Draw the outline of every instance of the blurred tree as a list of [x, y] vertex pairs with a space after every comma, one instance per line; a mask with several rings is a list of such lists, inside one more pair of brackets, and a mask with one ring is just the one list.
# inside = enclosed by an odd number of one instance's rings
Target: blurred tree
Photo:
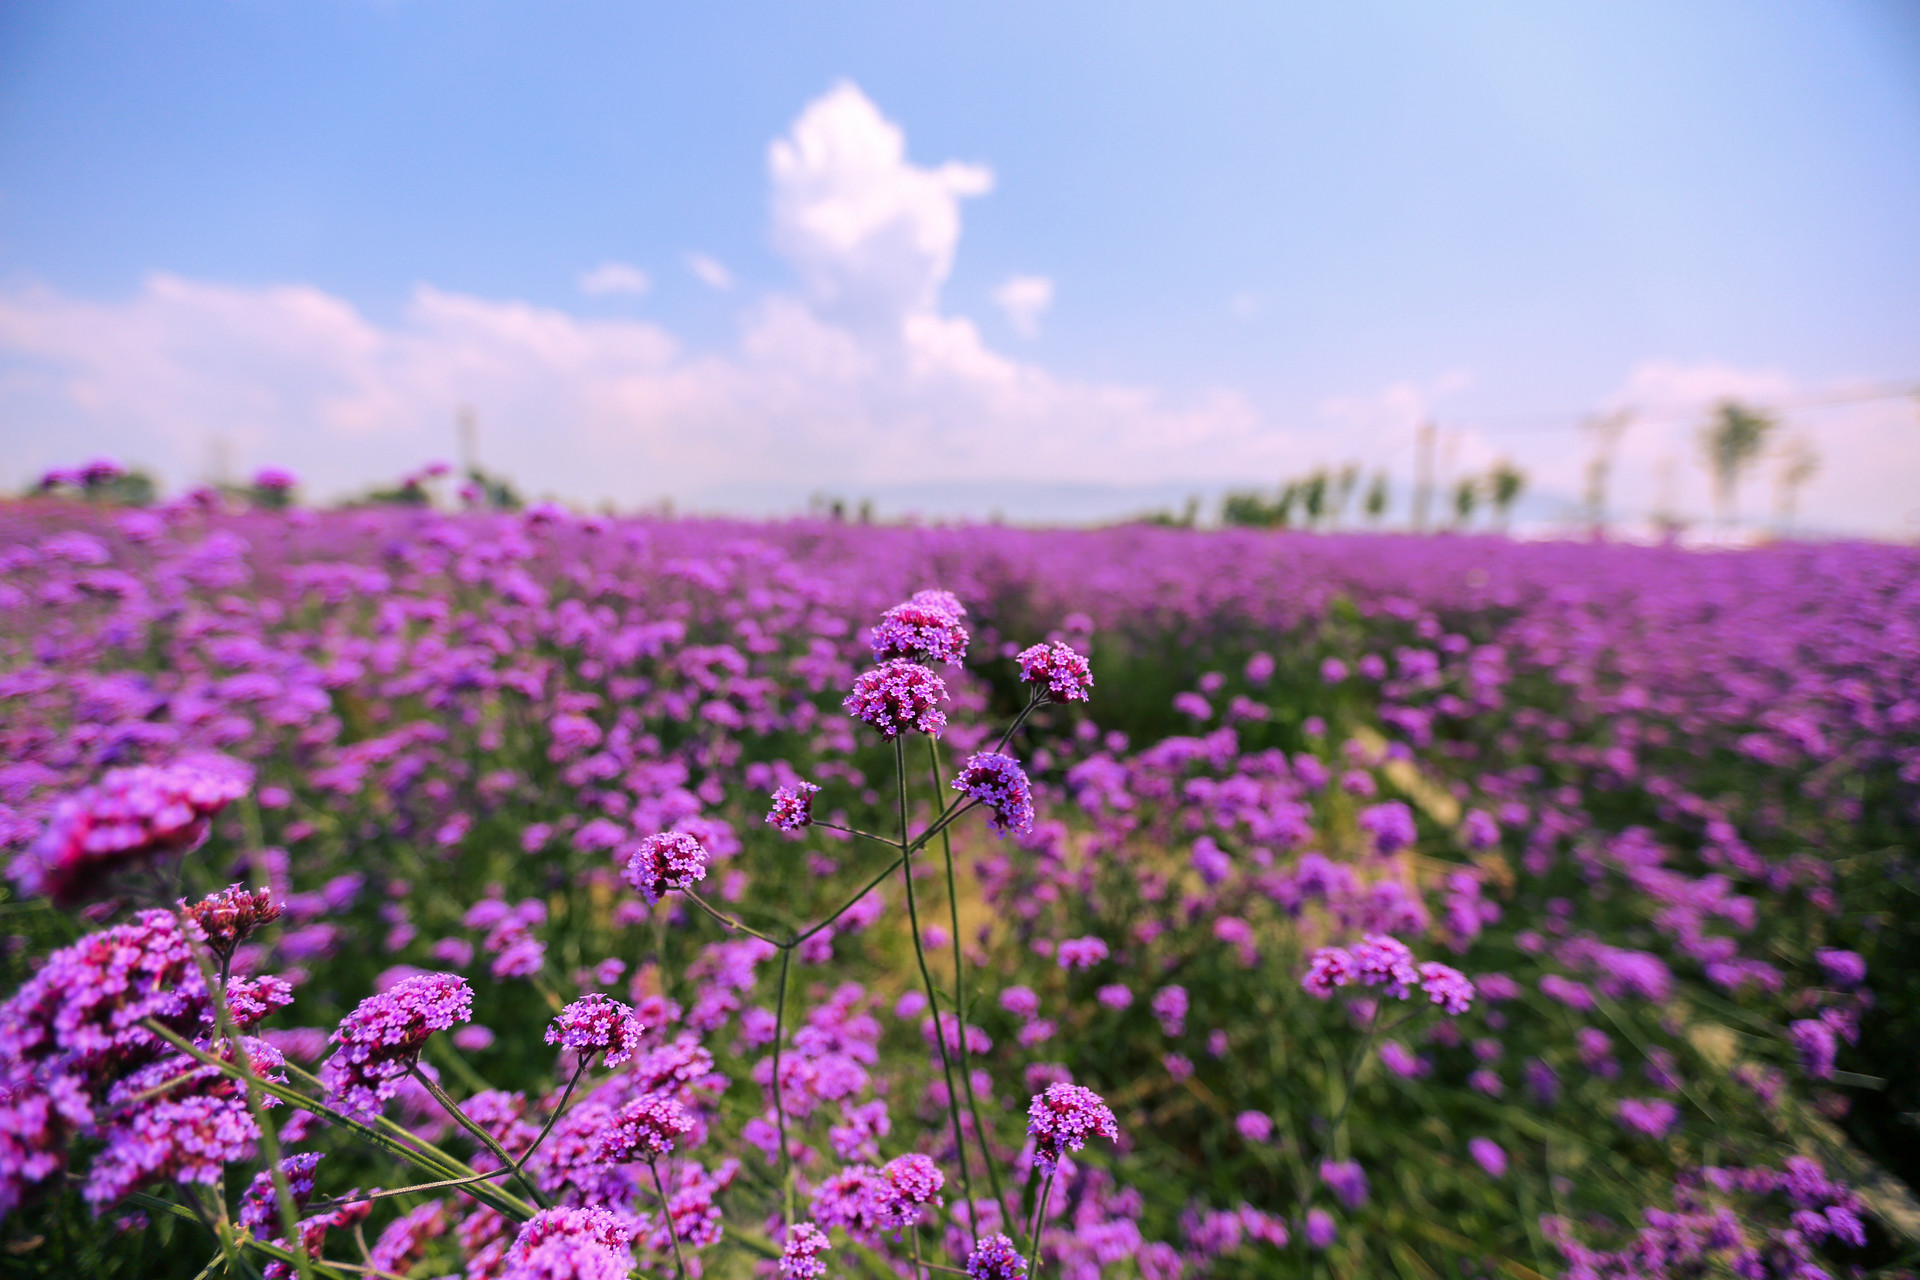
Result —
[[1340, 469], [1334, 481], [1333, 516], [1335, 524], [1345, 523], [1347, 516], [1347, 509], [1360, 479], [1360, 465], [1356, 463], [1348, 463]]
[[1503, 458], [1494, 465], [1487, 478], [1488, 493], [1500, 528], [1504, 531], [1508, 526], [1510, 510], [1525, 487], [1527, 479], [1525, 472], [1516, 467], [1510, 460]]
[[1300, 501], [1309, 527], [1317, 527], [1326, 513], [1329, 493], [1329, 479], [1325, 470], [1315, 470], [1299, 484]]
[[1804, 438], [1796, 435], [1785, 442], [1781, 450], [1780, 467], [1777, 477], [1776, 500], [1776, 522], [1783, 532], [1792, 528], [1800, 490], [1819, 470], [1819, 456]]
[[1777, 423], [1772, 416], [1730, 398], [1717, 404], [1713, 418], [1702, 428], [1701, 441], [1714, 482], [1716, 505], [1722, 525], [1730, 524], [1737, 513], [1737, 487], [1741, 474], [1760, 454]]
[[1368, 488], [1363, 501], [1363, 506], [1369, 525], [1377, 524], [1383, 517], [1389, 504], [1389, 482], [1386, 472], [1376, 472]]
[[1466, 526], [1470, 521], [1480, 498], [1480, 480], [1470, 477], [1459, 480], [1453, 494], [1453, 503], [1456, 526]]
[[1607, 486], [1614, 455], [1620, 439], [1633, 417], [1633, 410], [1621, 409], [1587, 418], [1581, 425], [1595, 439], [1595, 453], [1587, 464], [1585, 500], [1587, 519], [1592, 531], [1596, 536], [1604, 532], [1607, 516]]

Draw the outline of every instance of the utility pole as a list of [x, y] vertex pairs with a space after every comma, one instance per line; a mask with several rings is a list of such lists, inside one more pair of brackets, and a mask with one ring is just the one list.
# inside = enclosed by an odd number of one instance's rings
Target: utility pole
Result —
[[1423, 532], [1427, 529], [1433, 482], [1434, 450], [1437, 432], [1436, 425], [1428, 419], [1417, 428], [1413, 506], [1413, 524], [1415, 531]]
[[1585, 502], [1587, 518], [1593, 536], [1598, 537], [1604, 533], [1606, 522], [1606, 491], [1613, 459], [1621, 436], [1633, 418], [1633, 410], [1622, 408], [1609, 413], [1592, 415], [1582, 423], [1582, 428], [1595, 439], [1595, 453], [1587, 465]]
[[456, 412], [456, 431], [463, 473], [470, 479], [478, 474], [477, 433], [477, 415], [471, 405], [461, 405]]

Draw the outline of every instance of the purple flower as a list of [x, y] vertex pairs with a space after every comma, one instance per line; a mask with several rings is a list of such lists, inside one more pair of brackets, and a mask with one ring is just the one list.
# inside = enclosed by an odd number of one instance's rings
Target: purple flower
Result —
[[1503, 1148], [1488, 1138], [1476, 1136], [1468, 1141], [1468, 1152], [1490, 1177], [1497, 1179], [1503, 1178], [1508, 1170], [1508, 1157]]
[[1625, 1098], [1619, 1101], [1615, 1110], [1616, 1119], [1624, 1127], [1652, 1138], [1661, 1138], [1671, 1131], [1678, 1121], [1678, 1109], [1672, 1102], [1662, 1099]]
[[1830, 983], [1844, 989], [1850, 989], [1859, 985], [1864, 981], [1867, 970], [1866, 962], [1855, 952], [1837, 949], [1822, 948], [1815, 951], [1815, 957]]
[[952, 784], [952, 788], [987, 805], [991, 811], [990, 824], [998, 836], [1025, 835], [1032, 831], [1035, 816], [1029, 781], [1023, 769], [1012, 757], [996, 752], [981, 752], [971, 756]]
[[1273, 1122], [1270, 1116], [1262, 1112], [1249, 1110], [1239, 1113], [1235, 1119], [1235, 1127], [1240, 1136], [1249, 1143], [1264, 1144], [1271, 1138], [1273, 1130]]
[[206, 839], [213, 816], [251, 789], [252, 773], [248, 767], [223, 756], [207, 756], [165, 767], [145, 766], [108, 771], [97, 784], [74, 793], [59, 802], [41, 835], [7, 871], [25, 894], [47, 894], [59, 905], [70, 905], [92, 895], [106, 875], [117, 868], [149, 858], [192, 850]]
[[1336, 1198], [1350, 1210], [1358, 1210], [1366, 1201], [1369, 1194], [1368, 1180], [1363, 1168], [1357, 1161], [1349, 1159], [1341, 1161], [1324, 1161], [1319, 1168], [1320, 1178]]
[[1359, 826], [1371, 836], [1375, 847], [1380, 854], [1388, 855], [1413, 844], [1417, 835], [1413, 813], [1406, 804], [1396, 801], [1370, 806], [1360, 811], [1357, 819]]
[[1000, 993], [999, 1002], [1002, 1008], [1016, 1017], [1028, 1021], [1038, 1014], [1040, 1007], [1039, 997], [1030, 988], [1023, 986], [1008, 987]]
[[181, 904], [181, 914], [212, 952], [224, 960], [230, 959], [235, 949], [258, 928], [278, 918], [282, 908], [274, 902], [269, 889], [250, 890], [236, 884], [191, 905]]
[[1308, 970], [1302, 981], [1303, 989], [1320, 1000], [1329, 999], [1336, 989], [1352, 982], [1355, 974], [1354, 958], [1347, 949], [1335, 946], [1317, 948], [1310, 956]]
[[624, 873], [626, 879], [650, 905], [657, 904], [667, 891], [687, 888], [706, 877], [708, 853], [697, 839], [683, 832], [668, 832], [649, 836], [639, 842], [626, 859]]
[[1120, 1134], [1113, 1113], [1099, 1096], [1085, 1087], [1057, 1082], [1035, 1097], [1030, 1105], [1028, 1132], [1034, 1141], [1034, 1161], [1038, 1167], [1051, 1172], [1066, 1153], [1082, 1149], [1089, 1134], [1097, 1134], [1118, 1142]]
[[1093, 680], [1087, 659], [1064, 642], [1031, 646], [1017, 655], [1023, 683], [1040, 686], [1043, 698], [1053, 702], [1088, 701]]
[[877, 730], [889, 741], [911, 728], [936, 737], [947, 723], [943, 705], [949, 698], [943, 681], [930, 669], [903, 659], [895, 659], [860, 674], [844, 704], [848, 712]]
[[253, 479], [253, 487], [271, 493], [286, 493], [297, 486], [297, 478], [290, 470], [274, 466], [266, 466], [257, 471]]
[[673, 1150], [673, 1139], [691, 1132], [694, 1121], [669, 1093], [646, 1093], [626, 1103], [599, 1135], [595, 1155], [603, 1163], [626, 1163], [638, 1160], [650, 1161], [656, 1156]]
[[222, 1180], [225, 1164], [253, 1159], [259, 1132], [242, 1096], [236, 1092], [223, 1096], [199, 1095], [150, 1101], [107, 1130], [105, 1149], [95, 1158], [83, 1194], [97, 1209], [148, 1183], [160, 1180], [213, 1186]]
[[975, 1247], [966, 1260], [965, 1269], [970, 1280], [1019, 1280], [1027, 1274], [1028, 1261], [1017, 1252], [1011, 1239], [1001, 1232], [980, 1237]]
[[1095, 935], [1061, 941], [1057, 950], [1057, 961], [1062, 969], [1073, 969], [1086, 970], [1106, 959], [1109, 954], [1108, 945]]
[[[256, 1175], [241, 1198], [238, 1215], [241, 1225], [261, 1235], [272, 1236], [278, 1234], [281, 1227], [273, 1174], [270, 1170], [264, 1170]], [[281, 1169], [287, 1180], [297, 1218], [311, 1199], [315, 1186], [314, 1172], [322, 1156], [317, 1151], [289, 1156], [281, 1161]]]
[[774, 791], [772, 807], [764, 821], [784, 831], [800, 830], [811, 825], [813, 796], [822, 789], [815, 784], [801, 781], [782, 787]]
[[1421, 975], [1414, 964], [1411, 951], [1402, 943], [1388, 935], [1368, 934], [1351, 951], [1355, 977], [1368, 986], [1386, 986], [1388, 995], [1404, 1000], [1413, 986], [1420, 982]]
[[367, 998], [341, 1022], [330, 1038], [338, 1047], [324, 1068], [332, 1097], [340, 1100], [351, 1113], [373, 1113], [398, 1090], [401, 1080], [413, 1069], [430, 1034], [470, 1020], [473, 991], [458, 975], [429, 973], [406, 977], [386, 991]]
[[941, 1204], [940, 1191], [944, 1184], [944, 1175], [930, 1158], [921, 1154], [908, 1154], [896, 1158], [881, 1168], [873, 1196], [876, 1219], [883, 1227], [910, 1227], [920, 1222], [922, 1206]]
[[1813, 1018], [1793, 1021], [1789, 1027], [1789, 1034], [1803, 1070], [1811, 1079], [1832, 1079], [1838, 1048], [1835, 1032], [1827, 1023]]
[[828, 1236], [811, 1222], [799, 1222], [790, 1229], [778, 1266], [780, 1275], [803, 1280], [813, 1280], [826, 1274], [827, 1268], [819, 1256], [832, 1248]]
[[1327, 1211], [1317, 1208], [1309, 1210], [1306, 1216], [1304, 1235], [1310, 1246], [1317, 1250], [1326, 1250], [1338, 1239], [1338, 1229], [1334, 1219]]
[[1170, 1037], [1177, 1037], [1184, 1033], [1185, 1019], [1189, 1009], [1188, 993], [1182, 986], [1170, 985], [1155, 992], [1149, 1003], [1150, 1010], [1159, 1022], [1164, 1033]]
[[630, 1247], [631, 1231], [620, 1216], [604, 1208], [561, 1208], [539, 1211], [523, 1225], [506, 1254], [503, 1280], [624, 1280], [635, 1264]]
[[1108, 1009], [1118, 1011], [1130, 1007], [1134, 998], [1131, 989], [1125, 985], [1116, 983], [1101, 986], [1096, 993], [1096, 998], [1099, 1004]]
[[1475, 992], [1472, 982], [1457, 970], [1436, 962], [1425, 962], [1418, 966], [1421, 988], [1434, 1004], [1441, 1005], [1449, 1015], [1463, 1014], [1470, 1008]]
[[640, 1046], [645, 1030], [630, 1007], [601, 993], [591, 993], [568, 1005], [551, 1022], [545, 1034], [546, 1043], [562, 1045], [575, 1051], [583, 1061], [596, 1052], [605, 1051], [604, 1066], [613, 1067], [629, 1059]]
[[963, 613], [954, 597], [944, 592], [922, 592], [910, 601], [887, 610], [872, 635], [872, 652], [876, 661], [901, 658], [958, 664], [964, 660], [970, 636], [959, 620]]

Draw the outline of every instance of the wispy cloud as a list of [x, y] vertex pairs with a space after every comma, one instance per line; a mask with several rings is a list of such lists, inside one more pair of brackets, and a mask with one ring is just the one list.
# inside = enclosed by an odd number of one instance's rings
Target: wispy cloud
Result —
[[699, 252], [689, 252], [684, 259], [690, 272], [703, 283], [718, 291], [732, 291], [735, 283], [733, 274], [725, 265], [713, 257]]
[[1028, 275], [1011, 275], [992, 291], [991, 298], [1004, 312], [1010, 325], [1019, 336], [1031, 339], [1038, 335], [1040, 320], [1053, 303], [1054, 283], [1049, 277]]
[[645, 271], [625, 263], [607, 261], [580, 275], [577, 281], [579, 289], [590, 296], [621, 295], [644, 295], [651, 289], [652, 281]]

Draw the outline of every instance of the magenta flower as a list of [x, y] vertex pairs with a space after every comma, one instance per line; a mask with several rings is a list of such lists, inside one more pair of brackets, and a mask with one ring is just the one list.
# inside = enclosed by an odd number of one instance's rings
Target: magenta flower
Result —
[[[276, 1190], [271, 1170], [263, 1170], [255, 1176], [242, 1196], [238, 1213], [240, 1224], [258, 1234], [271, 1235], [279, 1233], [280, 1224]], [[287, 1179], [297, 1217], [311, 1199], [315, 1184], [314, 1172], [321, 1158], [321, 1152], [298, 1153], [281, 1161], [281, 1168]]]
[[1307, 1213], [1305, 1223], [1305, 1237], [1311, 1247], [1317, 1250], [1326, 1250], [1338, 1239], [1338, 1228], [1332, 1216], [1323, 1209], [1315, 1208]]
[[876, 661], [900, 658], [958, 664], [964, 660], [970, 636], [959, 620], [962, 615], [954, 598], [946, 592], [922, 592], [910, 601], [887, 610], [872, 636], [872, 651]]
[[1369, 1190], [1368, 1180], [1363, 1168], [1357, 1161], [1349, 1159], [1342, 1161], [1324, 1161], [1319, 1168], [1320, 1178], [1336, 1198], [1350, 1210], [1357, 1210], [1367, 1201]]
[[668, 832], [649, 836], [640, 841], [627, 858], [624, 873], [626, 879], [650, 905], [657, 904], [668, 890], [684, 890], [705, 877], [708, 858], [707, 850], [692, 836], [683, 832]]
[[613, 1067], [627, 1060], [640, 1045], [646, 1029], [639, 1021], [630, 1007], [601, 993], [591, 993], [566, 1006], [551, 1022], [545, 1034], [545, 1043], [572, 1048], [583, 1061], [596, 1052], [605, 1052], [604, 1066]]
[[89, 897], [111, 871], [142, 860], [189, 851], [205, 841], [213, 816], [251, 789], [250, 768], [225, 757], [207, 756], [164, 767], [143, 767], [109, 770], [97, 784], [74, 793], [58, 803], [41, 835], [10, 867], [8, 873], [26, 894], [44, 893], [63, 906]]
[[281, 910], [268, 889], [250, 890], [236, 883], [191, 905], [181, 904], [181, 914], [212, 952], [224, 960], [229, 959], [237, 947], [257, 929], [279, 918]]
[[1436, 962], [1425, 962], [1418, 966], [1421, 987], [1434, 1004], [1441, 1005], [1448, 1014], [1458, 1015], [1466, 1012], [1471, 1005], [1475, 992], [1472, 982], [1457, 970]]
[[970, 1280], [1019, 1280], [1027, 1274], [1028, 1262], [1016, 1249], [1011, 1239], [1002, 1232], [980, 1237], [977, 1244], [965, 1262], [965, 1271]]
[[811, 825], [813, 796], [822, 789], [814, 784], [801, 781], [774, 791], [772, 807], [764, 821], [783, 831], [796, 831]]
[[1322, 1000], [1330, 998], [1335, 989], [1347, 985], [1354, 980], [1355, 970], [1354, 957], [1343, 947], [1329, 946], [1316, 949], [1310, 956], [1307, 973], [1302, 981], [1303, 988], [1309, 993]]
[[1503, 1148], [1488, 1138], [1482, 1137], [1475, 1137], [1469, 1140], [1468, 1147], [1469, 1153], [1490, 1177], [1497, 1179], [1504, 1178], [1508, 1169], [1508, 1158]]
[[642, 1094], [623, 1106], [599, 1136], [596, 1157], [603, 1163], [626, 1163], [638, 1160], [650, 1161], [656, 1156], [673, 1151], [673, 1138], [690, 1133], [694, 1121], [671, 1095], [661, 1092]]
[[895, 659], [861, 674], [843, 704], [849, 713], [881, 732], [886, 739], [893, 740], [910, 728], [937, 737], [947, 722], [943, 705], [949, 698], [943, 681], [930, 669], [903, 659]]
[[604, 1208], [561, 1208], [539, 1211], [523, 1225], [506, 1253], [503, 1280], [624, 1280], [635, 1265], [630, 1247], [631, 1231], [620, 1216]]
[[919, 1223], [923, 1206], [941, 1204], [940, 1191], [944, 1184], [944, 1174], [928, 1156], [915, 1153], [898, 1157], [881, 1168], [873, 1196], [877, 1221], [884, 1227], [908, 1227]]
[[1410, 949], [1396, 939], [1383, 934], [1368, 934], [1351, 951], [1355, 978], [1368, 986], [1386, 986], [1388, 995], [1404, 1000], [1413, 986], [1420, 982], [1420, 974], [1414, 963]]
[[158, 1181], [215, 1185], [223, 1178], [226, 1164], [253, 1159], [260, 1134], [241, 1094], [234, 1090], [222, 1096], [199, 1095], [152, 1100], [107, 1129], [105, 1149], [95, 1158], [84, 1189], [85, 1198], [99, 1209], [145, 1184]]
[[1097, 1134], [1117, 1142], [1120, 1136], [1113, 1113], [1099, 1096], [1085, 1087], [1057, 1082], [1035, 1097], [1030, 1105], [1028, 1132], [1033, 1139], [1035, 1165], [1051, 1172], [1065, 1154], [1082, 1149], [1089, 1134]]
[[820, 1260], [820, 1255], [832, 1249], [827, 1235], [811, 1222], [799, 1222], [790, 1229], [779, 1263], [779, 1274], [797, 1280], [814, 1280], [826, 1274], [826, 1264]]
[[1035, 816], [1029, 781], [1022, 767], [1011, 757], [997, 752], [980, 752], [971, 756], [952, 784], [952, 788], [987, 805], [990, 810], [990, 826], [1000, 836], [1028, 834], [1032, 830]]
[[1170, 985], [1157, 990], [1149, 1002], [1150, 1011], [1159, 1023], [1164, 1034], [1170, 1037], [1177, 1037], [1184, 1033], [1185, 1019], [1189, 1010], [1189, 997], [1185, 988], [1177, 985]]
[[1615, 1110], [1616, 1119], [1623, 1127], [1656, 1139], [1664, 1136], [1674, 1128], [1678, 1121], [1678, 1109], [1672, 1102], [1662, 1099], [1625, 1098], [1619, 1101]]
[[1057, 950], [1057, 961], [1062, 969], [1073, 969], [1086, 970], [1106, 959], [1109, 954], [1109, 948], [1103, 940], [1094, 935], [1061, 941]]
[[1235, 1119], [1235, 1127], [1240, 1136], [1249, 1143], [1264, 1144], [1271, 1138], [1274, 1126], [1271, 1117], [1262, 1112], [1249, 1110], [1239, 1113]]
[[1089, 701], [1093, 679], [1087, 659], [1063, 642], [1031, 646], [1017, 655], [1023, 683], [1039, 686], [1043, 697], [1052, 702]]
[[466, 981], [456, 975], [430, 973], [406, 977], [385, 992], [367, 998], [341, 1022], [330, 1039], [339, 1047], [323, 1069], [333, 1097], [341, 1101], [349, 1112], [363, 1114], [376, 1111], [397, 1092], [402, 1079], [411, 1071], [431, 1034], [470, 1020], [473, 991]]

